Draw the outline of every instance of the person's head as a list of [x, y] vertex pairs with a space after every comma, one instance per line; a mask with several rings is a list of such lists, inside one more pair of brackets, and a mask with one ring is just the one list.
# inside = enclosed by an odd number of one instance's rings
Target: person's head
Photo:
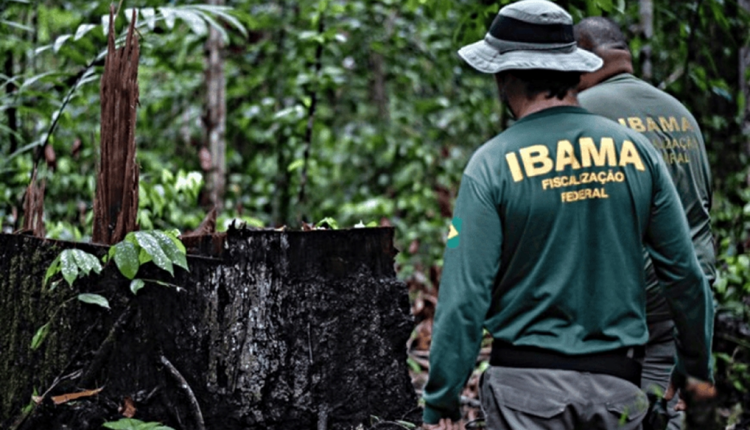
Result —
[[458, 53], [468, 64], [481, 72], [495, 75], [502, 98], [506, 101], [513, 96], [523, 96], [527, 99], [534, 98], [543, 93], [547, 99], [561, 99], [575, 90], [580, 74], [597, 70], [602, 66], [602, 60], [594, 54], [578, 48], [574, 39], [572, 18], [565, 10], [548, 0], [523, 0], [501, 8], [484, 39], [461, 48]]
[[616, 74], [633, 72], [632, 59], [626, 38], [616, 23], [610, 19], [603, 17], [587, 17], [574, 26], [574, 35], [579, 48], [592, 52], [603, 59], [605, 65], [595, 72], [583, 74], [577, 90], [582, 91], [603, 81]]

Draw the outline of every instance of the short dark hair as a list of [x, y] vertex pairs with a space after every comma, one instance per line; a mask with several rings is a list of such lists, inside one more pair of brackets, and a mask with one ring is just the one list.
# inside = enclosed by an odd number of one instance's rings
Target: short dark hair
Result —
[[574, 26], [574, 36], [580, 48], [593, 52], [600, 48], [629, 50], [627, 41], [618, 24], [608, 18], [597, 16], [595, 17], [587, 17]]
[[526, 96], [530, 98], [542, 93], [546, 93], [546, 98], [551, 98], [555, 97], [561, 100], [565, 97], [570, 90], [576, 89], [580, 81], [581, 72], [568, 72], [537, 69], [532, 69], [528, 70], [514, 70], [510, 72], [516, 78], [523, 83]]

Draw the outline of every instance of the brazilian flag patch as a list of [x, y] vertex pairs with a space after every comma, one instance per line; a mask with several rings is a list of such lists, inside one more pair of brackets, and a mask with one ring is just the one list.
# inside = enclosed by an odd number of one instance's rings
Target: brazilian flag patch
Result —
[[462, 221], [460, 218], [456, 217], [452, 220], [447, 238], [447, 248], [454, 248], [458, 247], [460, 239], [460, 234], [462, 225]]

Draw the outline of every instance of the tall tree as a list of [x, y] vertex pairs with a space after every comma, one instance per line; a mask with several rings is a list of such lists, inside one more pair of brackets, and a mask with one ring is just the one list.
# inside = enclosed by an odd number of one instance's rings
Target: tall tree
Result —
[[642, 46], [641, 55], [642, 60], [641, 65], [641, 73], [644, 80], [651, 80], [653, 75], [651, 55], [652, 49], [649, 41], [653, 38], [654, 32], [654, 25], [653, 21], [654, 9], [653, 0], [639, 0], [639, 9], [640, 27], [643, 38], [647, 42]]
[[[220, 210], [222, 206], [226, 180], [226, 147], [225, 136], [226, 108], [224, 62], [222, 55], [223, 41], [220, 33], [213, 25], [209, 30], [209, 35], [206, 45], [207, 58], [206, 81], [206, 111], [204, 116], [207, 145], [211, 156], [211, 168], [207, 182], [209, 199], [212, 205]], [[209, 4], [219, 6], [223, 5], [224, 0], [210, 0]]]

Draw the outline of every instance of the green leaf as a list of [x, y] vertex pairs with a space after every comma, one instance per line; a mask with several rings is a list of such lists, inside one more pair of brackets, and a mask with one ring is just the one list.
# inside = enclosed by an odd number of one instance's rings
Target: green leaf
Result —
[[30, 347], [33, 351], [34, 350], [38, 349], [42, 342], [44, 341], [48, 334], [50, 329], [51, 321], [50, 321], [39, 328], [34, 335]]
[[68, 283], [71, 286], [78, 276], [78, 266], [73, 255], [72, 250], [64, 250], [60, 256], [61, 260], [62, 272], [64, 278]]
[[149, 232], [138, 231], [140, 232], [134, 232], [134, 236], [144, 252], [149, 255], [157, 266], [168, 272], [172, 275], [174, 275], [172, 262], [162, 249], [157, 239]]
[[303, 166], [304, 164], [304, 160], [302, 159], [298, 159], [289, 164], [289, 165], [287, 169], [288, 172], [291, 172]]
[[102, 425], [106, 428], [117, 430], [174, 430], [174, 429], [157, 422], [144, 422], [140, 420], [131, 418], [126, 418], [112, 422], [107, 422]]
[[185, 21], [190, 28], [192, 32], [200, 36], [202, 36], [206, 34], [208, 30], [207, 26], [204, 20], [195, 12], [179, 8], [177, 8], [172, 11], [175, 15]]
[[372, 221], [368, 223], [367, 222], [366, 227], [378, 227], [378, 223], [376, 221]]
[[133, 279], [130, 284], [130, 288], [131, 292], [135, 295], [137, 295], [137, 292], [145, 286], [145, 282], [141, 279]]
[[117, 266], [121, 273], [128, 279], [133, 279], [139, 270], [140, 264], [138, 256], [138, 251], [135, 244], [124, 241], [113, 246], [110, 250], [110, 254], [114, 259]]
[[326, 224], [332, 228], [330, 229], [338, 229], [338, 224], [336, 220], [331, 217], [325, 217], [317, 223], [316, 222], [315, 227], [320, 227], [324, 224]]
[[81, 38], [92, 29], [97, 27], [97, 25], [93, 24], [81, 24], [78, 28], [73, 39], [75, 41], [79, 40]]
[[155, 13], [155, 9], [153, 8], [144, 8], [140, 10], [140, 11], [145, 20], [147, 25], [150, 30], [154, 30], [156, 22]]
[[99, 261], [95, 256], [91, 254], [78, 249], [71, 250], [75, 260], [81, 272], [87, 275], [93, 270], [96, 273], [100, 273], [102, 269], [101, 265]]
[[53, 45], [53, 50], [56, 54], [60, 49], [65, 41], [72, 37], [72, 35], [68, 34], [64, 35], [62, 35], [58, 37], [55, 41]]
[[77, 298], [80, 301], [85, 303], [97, 305], [110, 310], [110, 307], [107, 299], [99, 294], [84, 293], [78, 295]]
[[189, 271], [186, 258], [185, 252], [180, 250], [180, 249], [175, 243], [170, 236], [161, 231], [152, 231], [151, 233], [159, 244], [161, 248], [172, 263], [188, 271]]
[[165, 23], [168, 29], [173, 29], [175, 22], [176, 17], [173, 8], [165, 7], [159, 7], [158, 9], [161, 13], [164, 18]]
[[52, 262], [47, 270], [44, 278], [42, 287], [46, 286], [48, 281], [52, 277], [60, 271], [60, 261], [61, 259], [59, 254]]

